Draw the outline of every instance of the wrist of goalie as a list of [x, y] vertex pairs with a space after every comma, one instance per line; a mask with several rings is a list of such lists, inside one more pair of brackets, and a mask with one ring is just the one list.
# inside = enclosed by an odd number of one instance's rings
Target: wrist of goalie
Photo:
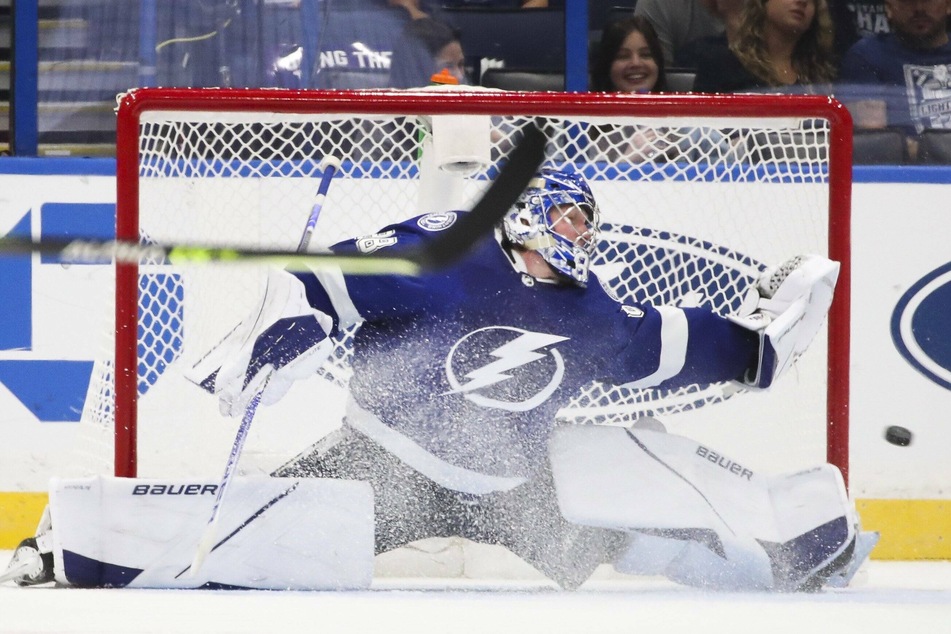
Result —
[[[315, 336], [306, 342], [306, 348], [301, 352], [295, 351], [292, 359], [268, 357], [264, 354], [256, 355], [249, 364], [240, 381], [226, 382], [219, 395], [219, 408], [223, 416], [242, 417], [249, 404], [256, 394], [261, 393], [260, 404], [266, 406], [275, 404], [288, 392], [294, 382], [304, 379], [316, 373], [333, 350], [333, 342], [324, 334]], [[263, 359], [268, 359], [268, 363], [262, 363]]]
[[749, 368], [737, 382], [748, 388], [757, 389], [766, 389], [770, 387], [778, 374], [777, 356], [768, 327], [772, 321], [771, 315], [761, 312], [757, 312], [745, 317], [730, 317], [729, 319], [738, 325], [755, 333], [758, 337], [758, 348]]

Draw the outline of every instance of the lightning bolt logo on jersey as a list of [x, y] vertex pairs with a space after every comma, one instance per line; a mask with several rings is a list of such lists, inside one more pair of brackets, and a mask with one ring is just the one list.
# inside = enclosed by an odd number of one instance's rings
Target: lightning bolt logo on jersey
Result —
[[[353, 374], [348, 388], [356, 405], [386, 428], [382, 432], [417, 456], [425, 453], [443, 465], [497, 477], [527, 477], [546, 467], [548, 438], [558, 412], [592, 380], [621, 384], [649, 377], [653, 384], [706, 382], [742, 375], [756, 346], [740, 342], [736, 327], [705, 310], [622, 306], [598, 285], [546, 284], [525, 285], [507, 254], [496, 241], [486, 240], [456, 266], [420, 277], [384, 276], [346, 276], [342, 279], [324, 274], [299, 274], [312, 305], [333, 317], [338, 328], [362, 322], [353, 339]], [[442, 223], [414, 218], [380, 230], [386, 240], [372, 246], [393, 251], [417, 247], [442, 228]], [[335, 252], [352, 252], [367, 247], [358, 238], [335, 245]]]
[[[465, 336], [452, 347], [446, 361], [446, 376], [453, 389], [448, 393], [461, 393], [470, 401], [479, 405], [511, 411], [527, 411], [540, 405], [552, 395], [561, 383], [564, 373], [564, 361], [557, 349], [549, 347], [568, 338], [527, 331], [517, 328], [498, 326], [480, 329]], [[486, 363], [480, 352], [491, 346], [490, 342], [501, 337], [508, 340], [489, 352], [493, 360]], [[462, 383], [457, 377], [464, 372], [466, 382]], [[514, 391], [506, 390], [511, 384], [516, 386]], [[476, 365], [474, 369], [466, 371], [468, 365]]]

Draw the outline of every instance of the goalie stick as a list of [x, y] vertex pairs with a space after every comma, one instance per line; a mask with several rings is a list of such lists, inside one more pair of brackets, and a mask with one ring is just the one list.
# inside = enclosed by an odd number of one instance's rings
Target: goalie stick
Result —
[[336, 171], [339, 170], [341, 163], [336, 157], [330, 156], [326, 156], [321, 162], [319, 167], [322, 171], [322, 175], [312, 209], [300, 241], [296, 250], [297, 253], [306, 253], [318, 219], [328, 192], [330, 183]]
[[[462, 256], [475, 241], [491, 231], [495, 224], [513, 205], [541, 164], [544, 154], [545, 136], [534, 125], [524, 128], [523, 138], [510, 155], [508, 161], [487, 191], [471, 210], [439, 238], [408, 261], [419, 266], [419, 271], [446, 266]], [[234, 473], [252, 422], [264, 391], [268, 385], [267, 380], [249, 403], [241, 420], [213, 505], [211, 515], [199, 541], [191, 565], [180, 573], [188, 572], [193, 578], [197, 575], [207, 556], [214, 548], [222, 500]], [[313, 209], [298, 249], [305, 249], [320, 213], [333, 170], [329, 168], [323, 176]], [[397, 273], [402, 272], [391, 269], [382, 273]], [[392, 261], [398, 258], [379, 258], [383, 261]], [[349, 271], [354, 274], [367, 272]]]
[[[189, 567], [182, 571], [179, 575], [189, 569], [191, 578], [197, 575], [205, 559], [215, 546], [220, 509], [227, 489], [233, 477], [258, 406], [269, 381], [265, 380], [261, 388], [248, 403], [235, 437], [223, 474], [216, 491], [216, 495], [209, 518], [198, 544], [192, 561]], [[296, 251], [298, 253], [306, 253], [308, 247], [323, 207], [333, 176], [340, 166], [339, 158], [327, 155], [321, 162], [322, 175], [312, 208]]]
[[177, 575], [178, 577], [187, 570], [192, 578], [197, 575], [207, 556], [216, 546], [217, 526], [226, 489], [232, 480], [252, 422], [264, 391], [268, 385], [266, 380], [260, 391], [252, 398], [247, 407], [239, 427], [221, 479], [218, 486], [211, 513], [198, 544], [190, 566]]
[[113, 260], [120, 263], [136, 264], [143, 260], [166, 261], [177, 264], [234, 263], [269, 264], [295, 271], [304, 271], [316, 268], [334, 268], [351, 275], [417, 275], [449, 265], [463, 256], [475, 242], [487, 234], [517, 199], [543, 160], [546, 137], [535, 125], [528, 125], [523, 130], [522, 138], [490, 187], [472, 209], [438, 237], [421, 248], [398, 255], [387, 255], [382, 252], [354, 255], [344, 255], [327, 252], [304, 253], [278, 249], [253, 249], [182, 244], [168, 246], [143, 244], [132, 240], [64, 239], [45, 239], [35, 240], [13, 237], [0, 237], [0, 253], [16, 254], [33, 253], [55, 256], [65, 263], [107, 263]]

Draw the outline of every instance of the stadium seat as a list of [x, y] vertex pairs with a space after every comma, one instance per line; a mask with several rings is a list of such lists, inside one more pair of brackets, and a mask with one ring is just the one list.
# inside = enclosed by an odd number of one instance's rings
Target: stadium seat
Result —
[[682, 70], [670, 70], [666, 72], [667, 88], [667, 92], [692, 92], [696, 73], [692, 71]]
[[903, 132], [897, 129], [877, 129], [873, 130], [855, 130], [853, 137], [853, 163], [857, 165], [901, 165], [907, 161], [906, 141]]
[[918, 143], [917, 162], [920, 164], [933, 165], [951, 165], [951, 130], [937, 129], [928, 129], [921, 133], [918, 138]]
[[485, 70], [480, 81], [482, 86], [507, 90], [538, 91], [563, 91], [565, 83], [563, 74], [518, 69], [502, 68], [494, 68]]

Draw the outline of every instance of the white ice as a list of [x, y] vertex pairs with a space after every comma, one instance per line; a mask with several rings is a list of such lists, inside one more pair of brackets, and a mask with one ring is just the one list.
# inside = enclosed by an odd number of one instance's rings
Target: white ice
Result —
[[[858, 586], [815, 594], [710, 593], [679, 587], [658, 579], [591, 580], [575, 592], [558, 591], [538, 582], [432, 581], [386, 579], [364, 592], [172, 591], [163, 590], [32, 588], [0, 587], [0, 633], [168, 633], [181, 632], [224, 633], [277, 632], [450, 634], [661, 633], [848, 633], [926, 634], [951, 633], [951, 562], [874, 562], [867, 563]], [[10, 553], [0, 551], [0, 562], [8, 561]]]

